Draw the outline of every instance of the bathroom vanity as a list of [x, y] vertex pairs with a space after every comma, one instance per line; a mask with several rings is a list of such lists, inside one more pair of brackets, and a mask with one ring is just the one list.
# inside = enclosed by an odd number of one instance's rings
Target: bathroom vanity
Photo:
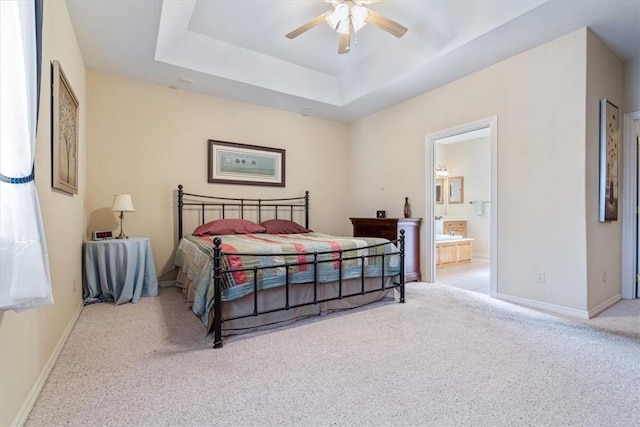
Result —
[[436, 266], [443, 266], [467, 262], [472, 260], [474, 238], [467, 238], [467, 220], [463, 217], [446, 217], [441, 219], [436, 219], [435, 224], [436, 235], [435, 238]]
[[467, 237], [467, 221], [459, 219], [443, 219], [442, 222], [443, 227], [442, 234], [450, 234], [459, 235], [463, 237]]

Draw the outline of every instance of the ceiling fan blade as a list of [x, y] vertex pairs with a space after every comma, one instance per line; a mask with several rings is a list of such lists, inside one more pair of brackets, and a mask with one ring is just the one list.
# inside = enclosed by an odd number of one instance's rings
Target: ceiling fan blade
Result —
[[338, 53], [341, 54], [349, 53], [350, 51], [350, 34], [339, 34]]
[[403, 36], [406, 32], [407, 28], [392, 20], [370, 9], [367, 9], [368, 13], [366, 18], [366, 22], [376, 26], [385, 31], [399, 38]]
[[325, 21], [326, 15], [331, 12], [326, 12], [320, 15], [287, 34], [286, 33], [286, 37], [290, 39], [294, 39], [305, 32]]

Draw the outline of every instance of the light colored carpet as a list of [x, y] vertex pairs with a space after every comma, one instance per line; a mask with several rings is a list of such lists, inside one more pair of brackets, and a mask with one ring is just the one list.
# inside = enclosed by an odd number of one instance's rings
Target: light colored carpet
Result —
[[640, 426], [640, 301], [623, 301], [592, 321], [579, 321], [548, 315], [447, 286], [416, 283], [408, 285], [406, 304], [392, 303], [295, 325], [287, 328], [228, 341], [223, 349], [213, 350], [202, 325], [183, 304], [181, 293], [174, 288], [162, 289], [158, 298], [142, 298], [140, 303], [117, 306], [106, 303], [86, 306], [27, 422], [26, 426], [148, 426], [269, 426], [273, 425], [300, 426], [522, 426]]

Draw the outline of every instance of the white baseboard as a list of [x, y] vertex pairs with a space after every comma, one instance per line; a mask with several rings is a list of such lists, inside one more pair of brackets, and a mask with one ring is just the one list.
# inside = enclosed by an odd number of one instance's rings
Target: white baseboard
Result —
[[618, 302], [622, 299], [620, 292], [597, 306], [593, 308], [588, 311], [589, 318], [591, 318], [595, 316], [612, 306]]
[[498, 299], [543, 311], [584, 319], [590, 319], [590, 312], [585, 310], [580, 310], [554, 304], [547, 303], [520, 297], [497, 293], [496, 298]]
[[24, 425], [38, 397], [59, 357], [62, 350], [71, 332], [75, 326], [84, 306], [84, 302], [82, 300], [76, 311], [44, 367], [26, 399], [15, 418], [11, 426], [16, 427]]

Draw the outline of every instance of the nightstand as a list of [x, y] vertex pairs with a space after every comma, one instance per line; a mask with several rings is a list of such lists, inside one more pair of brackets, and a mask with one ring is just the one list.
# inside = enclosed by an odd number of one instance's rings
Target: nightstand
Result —
[[420, 264], [420, 230], [421, 218], [350, 218], [353, 226], [353, 233], [354, 237], [380, 237], [395, 240], [399, 238], [401, 229], [405, 231], [405, 282], [421, 281]]
[[115, 239], [95, 241], [86, 241], [84, 245], [83, 282], [83, 296], [85, 305], [96, 302], [113, 301], [116, 305], [128, 302], [138, 303], [140, 296], [158, 296], [158, 285], [151, 246], [149, 238], [129, 238], [127, 239]]

